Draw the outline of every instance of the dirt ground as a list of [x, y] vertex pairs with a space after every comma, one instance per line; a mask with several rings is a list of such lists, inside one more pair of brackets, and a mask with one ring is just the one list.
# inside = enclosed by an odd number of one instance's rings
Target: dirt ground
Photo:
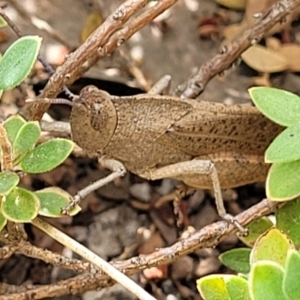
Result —
[[[72, 219], [68, 218], [52, 221], [57, 226], [106, 260], [130, 258], [134, 255], [150, 253], [156, 249], [170, 245], [178, 239], [183, 229], [177, 227], [172, 205], [168, 203], [158, 208], [154, 208], [153, 203], [162, 196], [171, 192], [177, 183], [169, 179], [149, 182], [129, 173], [124, 178], [106, 186], [87, 197], [82, 203], [83, 211]], [[164, 19], [147, 26], [122, 46], [126, 55], [131, 55], [139, 61], [139, 66], [146, 78], [153, 83], [166, 74], [172, 75], [172, 89], [183, 83], [194, 71], [217, 52], [223, 40], [216, 34], [203, 39], [199, 37], [199, 25], [202, 20], [218, 13], [225, 14], [227, 19], [223, 26], [240, 21], [244, 13], [220, 7], [212, 0], [183, 0], [169, 10]], [[217, 256], [224, 251], [241, 245], [237, 237], [232, 236], [213, 249], [202, 249], [189, 256], [182, 257], [173, 264], [134, 276], [142, 285], [158, 299], [201, 299], [197, 292], [195, 282], [199, 277], [213, 273], [229, 273], [230, 271], [221, 265]], [[29, 12], [48, 22], [62, 37], [65, 42], [74, 49], [80, 44], [80, 36], [87, 18], [94, 8], [93, 1], [83, 0], [55, 0], [49, 1], [26, 0], [17, 2]], [[72, 157], [64, 164], [48, 174], [38, 175], [24, 178], [22, 184], [30, 189], [38, 189], [53, 185], [59, 186], [73, 194], [91, 182], [108, 174], [106, 170], [101, 170], [95, 161], [85, 157]], [[123, 95], [140, 92], [143, 88], [130, 74], [126, 60], [117, 50], [112, 56], [101, 61], [88, 72], [81, 81], [73, 86], [73, 91], [77, 93], [82, 86], [93, 83], [113, 94]], [[56, 268], [39, 261], [16, 255], [11, 258], [0, 262], [0, 282], [18, 285], [24, 283], [45, 284], [74, 276], [72, 272]], [[252, 85], [251, 77], [259, 73], [243, 64], [222, 77], [216, 77], [207, 86], [199, 99], [230, 103], [249, 103], [250, 99], [246, 89]], [[185, 214], [184, 226], [198, 230], [204, 226], [218, 220], [212, 195], [209, 191], [199, 191], [186, 199], [181, 207]], [[43, 37], [42, 54], [53, 64], [60, 62], [65, 52], [65, 46], [42, 31], [33, 26], [28, 19], [21, 17], [14, 9], [9, 7], [7, 12], [17, 24], [24, 34], [35, 34]], [[264, 185], [259, 183], [253, 185], [227, 191], [224, 195], [228, 211], [235, 215], [264, 198]], [[55, 299], [135, 299], [119, 285], [104, 290], [89, 292], [83, 295], [59, 297]], [[32, 242], [36, 245], [73, 257], [72, 253], [28, 224], [26, 229]], [[300, 82], [298, 74], [281, 73], [271, 76], [272, 85], [300, 93]], [[24, 104], [24, 96], [21, 90], [7, 93], [0, 107], [5, 115], [14, 112], [16, 107]], [[68, 120], [69, 108], [56, 106], [48, 112], [56, 119]], [[121, 1], [117, 0], [109, 1], [100, 1], [104, 16], [114, 10]], [[35, 76], [29, 83], [37, 93], [42, 87], [48, 75]], [[15, 38], [14, 34], [6, 27], [7, 39], [0, 44], [0, 51], [4, 51]], [[297, 26], [292, 31], [293, 36], [297, 37]], [[141, 237], [151, 237], [145, 242]]]

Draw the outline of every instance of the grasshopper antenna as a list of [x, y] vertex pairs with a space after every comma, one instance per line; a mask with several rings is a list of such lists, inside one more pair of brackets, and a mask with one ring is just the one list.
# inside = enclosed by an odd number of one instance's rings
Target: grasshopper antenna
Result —
[[[28, 103], [32, 103], [35, 102], [51, 104], [63, 104], [68, 105], [72, 107], [76, 107], [80, 106], [80, 104], [67, 99], [61, 98], [29, 98], [24, 102]], [[74, 96], [77, 98], [78, 98], [78, 96]]]

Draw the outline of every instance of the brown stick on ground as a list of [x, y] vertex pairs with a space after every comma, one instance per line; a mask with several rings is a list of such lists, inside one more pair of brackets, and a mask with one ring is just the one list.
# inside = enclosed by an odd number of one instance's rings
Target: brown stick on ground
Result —
[[179, 92], [182, 98], [196, 98], [204, 89], [206, 85], [214, 76], [231, 67], [231, 66], [240, 56], [243, 52], [253, 44], [259, 42], [270, 29], [278, 22], [282, 21], [284, 17], [293, 11], [300, 4], [300, 0], [281, 0], [270, 7], [268, 11], [261, 16], [253, 26], [248, 29], [239, 36], [228, 46], [223, 46], [217, 55], [202, 65], [199, 69], [183, 86]]
[[[146, 0], [129, 0], [125, 2], [101, 24], [79, 48], [67, 58], [63, 65], [59, 66], [40, 95], [41, 98], [53, 98], [59, 93], [64, 85], [70, 85], [102, 57], [110, 53], [128, 39], [136, 32], [164, 11], [177, 2], [177, 0], [161, 0], [154, 6], [150, 8], [138, 17], [127, 26], [123, 26], [127, 21], [149, 1]], [[26, 117], [30, 120], [40, 120], [42, 116], [48, 108], [50, 104], [40, 103], [37, 102], [29, 105]]]
[[[112, 263], [115, 267], [128, 275], [131, 275], [147, 268], [170, 263], [181, 257], [193, 252], [197, 249], [211, 247], [215, 246], [230, 235], [234, 234], [237, 230], [236, 226], [230, 225], [225, 221], [220, 221], [207, 226], [192, 234], [187, 238], [179, 241], [169, 247], [162, 248], [148, 255], [143, 255], [126, 260]], [[39, 286], [28, 286], [28, 290], [24, 292], [17, 292], [9, 295], [5, 295], [5, 299], [9, 300], [32, 299], [41, 299], [47, 297], [57, 297], [68, 294], [79, 294], [90, 290], [103, 288], [113, 284], [107, 275], [100, 272], [96, 274], [85, 274], [49, 285]], [[281, 203], [264, 200], [235, 217], [242, 226], [245, 226], [256, 219], [274, 212], [273, 211], [283, 204]]]

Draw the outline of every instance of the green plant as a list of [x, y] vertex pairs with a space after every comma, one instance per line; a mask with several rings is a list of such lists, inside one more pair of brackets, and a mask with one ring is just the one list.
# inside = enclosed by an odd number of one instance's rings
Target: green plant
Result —
[[[1, 161], [0, 184], [0, 232], [7, 223], [5, 236], [10, 240], [16, 238], [15, 233], [16, 230], [19, 239], [24, 241], [20, 233], [24, 228], [12, 223], [20, 223], [29, 222], [65, 246], [69, 248], [102, 270], [112, 278], [143, 299], [154, 299], [146, 291], [135, 283], [123, 273], [82, 245], [37, 216], [41, 215], [51, 217], [60, 217], [62, 208], [67, 207], [72, 197], [67, 192], [55, 187], [51, 187], [33, 192], [18, 186], [20, 172], [33, 173], [41, 173], [49, 171], [63, 162], [73, 150], [74, 143], [69, 140], [56, 138], [37, 145], [41, 132], [38, 122], [26, 122], [20, 115], [13, 115], [4, 122], [0, 123], [0, 157]], [[19, 39], [9, 47], [0, 61], [0, 98], [3, 90], [11, 89], [21, 83], [29, 73], [38, 55], [41, 42], [41, 38], [34, 36], [27, 36]], [[42, 253], [38, 258], [55, 263], [51, 257], [51, 252], [40, 249]], [[76, 205], [68, 214], [74, 215], [81, 209]], [[32, 248], [30, 243], [23, 247]], [[4, 24], [0, 18], [0, 26]], [[62, 256], [59, 260], [64, 261]], [[8, 219], [11, 223], [7, 224]]]
[[271, 120], [286, 128], [275, 138], [266, 151], [265, 156], [265, 163], [272, 163], [266, 182], [266, 193], [269, 200], [279, 201], [294, 200], [287, 203], [276, 212], [276, 228], [268, 218], [259, 219], [249, 225], [249, 236], [240, 238], [249, 248], [239, 248], [223, 253], [220, 258], [224, 265], [236, 271], [239, 275], [212, 275], [201, 278], [196, 282], [200, 293], [205, 300], [228, 299], [232, 300], [245, 299], [253, 300], [268, 299], [289, 300], [300, 299], [300, 289], [298, 285], [300, 278], [300, 255], [296, 247], [300, 243], [300, 198], [294, 199], [300, 195], [300, 97], [292, 93], [278, 89], [266, 87], [256, 87], [249, 90], [251, 98], [260, 111]]
[[265, 218], [256, 221], [249, 225], [249, 236], [240, 238], [248, 245], [253, 245], [253, 249], [247, 248], [240, 248], [231, 250], [222, 254], [220, 258], [224, 265], [239, 273], [237, 275], [210, 275], [202, 278], [197, 281], [197, 286], [200, 293], [205, 300], [248, 300], [269, 300], [291, 300], [300, 299], [300, 290], [299, 286], [300, 274], [300, 256], [299, 252], [296, 248], [300, 241], [300, 218], [299, 214], [300, 206], [300, 198], [289, 202], [276, 212], [276, 228], [269, 219]]
[[[41, 131], [38, 122], [26, 122], [20, 115], [13, 115], [0, 125], [1, 149], [0, 197], [0, 231], [6, 224], [7, 220], [18, 222], [29, 222], [35, 218], [38, 214], [46, 216], [55, 217], [61, 216], [60, 209], [64, 207], [68, 204], [71, 197], [68, 193], [58, 188], [54, 187], [47, 188], [39, 191], [32, 192], [18, 186], [19, 182], [19, 176], [18, 172], [35, 173], [41, 173], [49, 171], [61, 164], [68, 156], [71, 152], [74, 146], [74, 142], [64, 139], [55, 139], [36, 145], [40, 137]], [[27, 76], [32, 68], [37, 57], [41, 42], [41, 38], [34, 36], [26, 36], [19, 39], [11, 45], [5, 53], [0, 61], [0, 89], [1, 91], [10, 89], [21, 83]], [[78, 206], [70, 214], [75, 214], [80, 210]]]
[[27, 76], [31, 70], [36, 59], [39, 51], [41, 42], [41, 38], [37, 36], [24, 36], [13, 43], [6, 51], [0, 61], [0, 89], [1, 91], [10, 89], [16, 86], [22, 82]]
[[265, 163], [273, 163], [267, 176], [266, 185], [266, 192], [268, 199], [276, 201], [283, 201], [293, 199], [300, 195], [300, 186], [299, 182], [300, 178], [300, 97], [292, 93], [278, 89], [266, 87], [254, 87], [249, 90], [250, 96], [257, 107], [263, 114], [276, 123], [285, 127], [287, 127], [282, 133], [278, 135], [268, 148], [265, 154]]
[[[35, 146], [38, 140], [41, 132], [38, 122], [27, 122], [18, 115], [14, 115], [7, 119], [2, 126], [2, 161], [2, 171], [0, 174], [0, 191], [1, 201], [0, 218], [2, 221], [0, 225], [1, 230], [5, 224], [7, 219], [16, 222], [29, 222], [39, 214], [52, 217], [61, 217], [60, 209], [67, 205], [71, 196], [66, 192], [56, 187], [52, 187], [33, 192], [17, 186], [19, 182], [19, 175], [15, 172], [22, 171], [28, 173], [41, 173], [46, 172], [54, 168], [63, 162], [71, 152], [74, 145], [72, 141], [61, 139], [54, 139]], [[75, 215], [79, 210], [79, 206], [70, 213]]]

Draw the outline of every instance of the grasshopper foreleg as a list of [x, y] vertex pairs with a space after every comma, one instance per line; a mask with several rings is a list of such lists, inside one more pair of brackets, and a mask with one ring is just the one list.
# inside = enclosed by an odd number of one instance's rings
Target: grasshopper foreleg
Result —
[[68, 214], [69, 211], [84, 198], [89, 194], [94, 191], [114, 180], [119, 177], [124, 176], [126, 172], [124, 165], [120, 162], [116, 160], [112, 159], [101, 158], [100, 157], [99, 162], [103, 167], [108, 169], [112, 171], [112, 173], [107, 176], [92, 183], [87, 186], [81, 190], [77, 192], [77, 193], [71, 200], [68, 206], [62, 209], [62, 214]]

